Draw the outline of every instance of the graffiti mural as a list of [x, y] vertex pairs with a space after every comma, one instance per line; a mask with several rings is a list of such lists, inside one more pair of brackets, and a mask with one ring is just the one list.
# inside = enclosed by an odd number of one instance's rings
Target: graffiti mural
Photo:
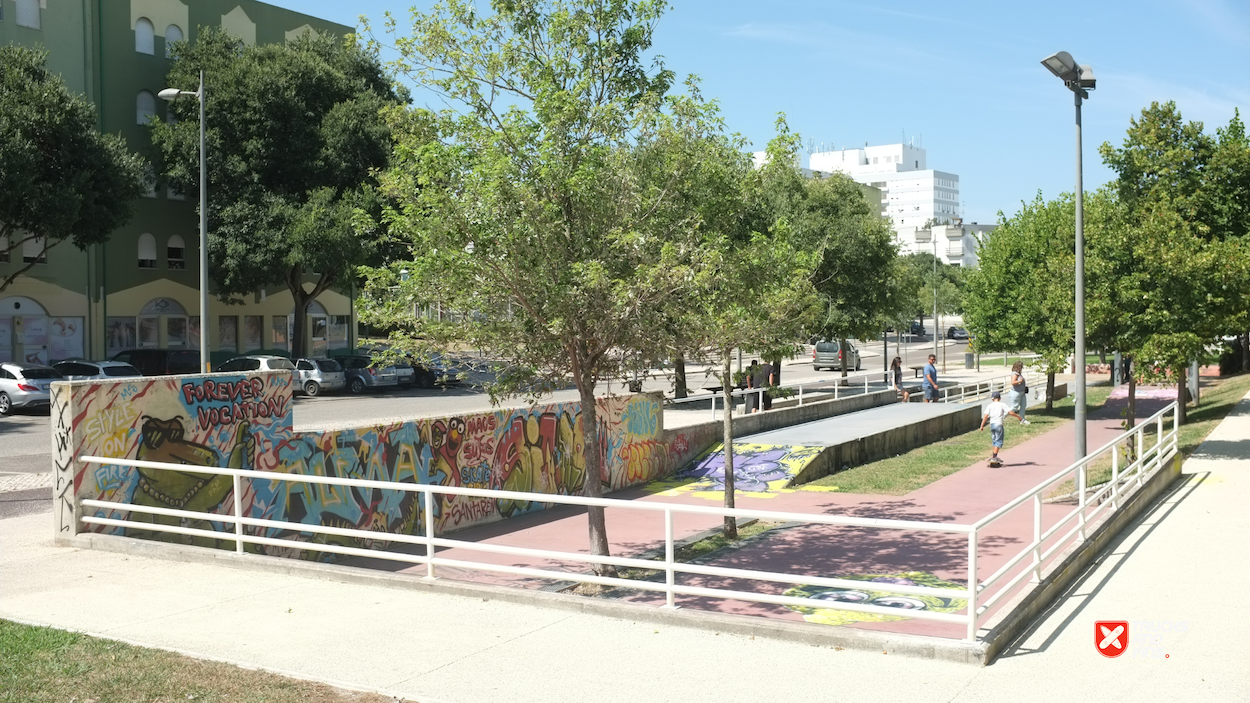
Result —
[[872, 583], [881, 583], [954, 589], [963, 589], [964, 585], [940, 579], [928, 572], [914, 571], [888, 574], [839, 576], [837, 578], [864, 582], [864, 587], [856, 589], [809, 586], [802, 585], [786, 590], [783, 595], [855, 604], [880, 606], [899, 609], [900, 615], [896, 616], [831, 609], [796, 606], [785, 606], [791, 610], [802, 613], [805, 621], [829, 625], [844, 625], [859, 622], [886, 622], [906, 619], [905, 611], [927, 610], [931, 612], [952, 613], [966, 608], [968, 603], [964, 599], [892, 593], [872, 589]]
[[[736, 491], [766, 494], [779, 492], [825, 448], [799, 446], [734, 443], [734, 477]], [[725, 455], [722, 446], [718, 444], [667, 479], [657, 482], [653, 488], [666, 491], [721, 494], [725, 487]]]
[[[73, 418], [64, 436], [66, 460], [85, 455], [132, 458], [194, 466], [228, 467], [380, 481], [558, 494], [581, 493], [585, 480], [585, 444], [576, 402], [318, 432], [293, 432], [290, 376], [272, 375], [180, 377], [119, 382], [67, 384], [56, 391], [58, 412]], [[284, 481], [242, 480], [240, 496], [244, 516], [383, 533], [414, 534], [426, 527], [422, 496], [413, 491], [335, 486]], [[660, 400], [641, 395], [600, 399], [602, 482], [609, 491], [663, 477], [689, 446], [664, 441]], [[233, 513], [233, 478], [202, 473], [76, 463], [74, 497], [220, 514]], [[547, 503], [461, 496], [436, 496], [432, 517], [435, 530], [442, 533], [548, 508]], [[316, 542], [368, 547], [378, 541], [287, 530], [246, 527], [246, 533], [311, 542], [307, 551], [247, 544], [249, 551], [321, 559]], [[233, 549], [233, 540], [130, 528], [125, 534]], [[234, 529], [225, 522], [136, 514], [127, 519], [223, 532]], [[128, 518], [124, 511], [94, 510], [101, 517]], [[93, 530], [117, 533], [118, 529], [92, 525]]]

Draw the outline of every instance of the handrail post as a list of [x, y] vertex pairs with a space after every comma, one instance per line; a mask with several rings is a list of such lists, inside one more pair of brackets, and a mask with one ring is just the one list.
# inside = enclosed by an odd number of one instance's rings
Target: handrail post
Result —
[[836, 381], [835, 382], [835, 400], [839, 400], [839, 396], [840, 382]]
[[1042, 504], [1040, 492], [1033, 496], [1034, 518], [1034, 540], [1035, 546], [1033, 552], [1033, 570], [1032, 583], [1038, 583], [1042, 580], [1040, 576], [1042, 521], [1041, 515], [1042, 511]]
[[1112, 484], [1111, 495], [1112, 507], [1113, 511], [1119, 508], [1119, 459], [1120, 445], [1116, 444], [1112, 450], [1112, 474], [1111, 478]]
[[428, 486], [424, 492], [424, 504], [426, 524], [426, 559], [427, 570], [426, 579], [436, 579], [434, 560], [435, 548], [434, 541], [434, 525], [433, 492]]
[[1077, 470], [1078, 488], [1080, 513], [1079, 516], [1079, 536], [1082, 543], [1086, 538], [1086, 532], [1085, 528], [1087, 519], [1086, 510], [1087, 504], [1086, 489], [1087, 473], [1086, 475], [1087, 464], [1084, 459]]
[[801, 383], [798, 387], [798, 405], [801, 406], [803, 405], [804, 396], [803, 391], [803, 386]]
[[868, 395], [869, 389], [869, 378], [867, 374], [864, 377], [864, 393]]
[[235, 520], [236, 544], [236, 552], [240, 554], [244, 552], [242, 513], [241, 477], [236, 474], [233, 477], [233, 503]]
[[1141, 476], [1144, 469], [1145, 462], [1144, 447], [1144, 426], [1139, 424], [1135, 429], [1136, 455], [1136, 465], [1135, 477], [1139, 487], [1141, 484]]
[[977, 573], [977, 532], [975, 528], [968, 533], [968, 578], [967, 582], [969, 595], [968, 602], [968, 618], [967, 641], [976, 642], [978, 616], [977, 609], [978, 580]]
[[674, 592], [675, 580], [675, 550], [673, 528], [673, 514], [671, 509], [666, 509], [664, 513], [665, 519], [665, 552], [666, 574], [666, 608], [676, 608]]

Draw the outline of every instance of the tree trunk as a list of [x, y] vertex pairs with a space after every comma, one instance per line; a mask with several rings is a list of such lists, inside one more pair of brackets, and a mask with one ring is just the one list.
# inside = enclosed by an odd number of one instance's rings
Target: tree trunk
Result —
[[1186, 408], [1188, 399], [1187, 378], [1187, 367], [1181, 367], [1176, 375], [1177, 381], [1177, 409], [1176, 422], [1178, 426], [1186, 424]]
[[1098, 353], [1099, 357], [1099, 364], [1107, 364], [1106, 355], [1106, 351], [1100, 349]]
[[889, 355], [888, 332], [889, 331], [883, 330], [883, 349], [884, 371], [888, 376], [891, 364], [891, 360]]
[[1250, 330], [1242, 334], [1242, 372], [1250, 372]]
[[847, 346], [847, 342], [844, 337], [840, 337], [839, 340], [841, 375], [844, 379], [847, 375], [848, 354], [846, 352]]
[[1135, 398], [1136, 386], [1135, 375], [1132, 371], [1131, 361], [1131, 357], [1124, 357], [1123, 363], [1125, 368], [1129, 369], [1128, 379], [1127, 414], [1126, 418], [1127, 424], [1127, 429], [1131, 429], [1135, 427], [1136, 417], [1136, 396]]
[[[732, 375], [728, 349], [723, 357], [722, 380], [722, 390], [724, 401], [723, 428], [724, 478], [724, 507], [729, 508], [735, 508], [734, 456], [732, 445], [733, 438], [732, 419]], [[731, 516], [724, 516], [724, 534], [727, 540], [738, 540], [736, 518]]]
[[774, 385], [780, 386], [782, 382], [781, 367], [782, 359], [779, 358], [772, 362], [773, 371]]
[[[602, 459], [600, 448], [604, 445], [599, 435], [600, 431], [597, 415], [597, 407], [594, 394], [594, 381], [577, 373], [575, 377], [580, 399], [580, 419], [582, 431], [584, 451], [585, 474], [583, 492], [587, 497], [596, 498], [602, 497]], [[588, 513], [589, 537], [591, 553], [598, 556], [610, 556], [608, 539], [606, 532], [605, 510], [601, 507], [589, 506]], [[603, 564], [593, 564], [596, 575], [612, 577], [616, 576], [615, 566]]]
[[1054, 371], [1048, 370], [1046, 385], [1046, 403], [1045, 408], [1048, 412], [1053, 409], [1054, 392], [1056, 375]]
[[674, 398], [686, 398], [688, 394], [686, 371], [684, 355], [679, 354], [675, 357], [674, 364]]

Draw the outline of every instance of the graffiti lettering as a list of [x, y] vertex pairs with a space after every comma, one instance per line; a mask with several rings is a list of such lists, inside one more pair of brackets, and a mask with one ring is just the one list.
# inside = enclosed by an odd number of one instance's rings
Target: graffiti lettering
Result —
[[626, 409], [625, 418], [627, 432], [634, 435], [645, 436], [654, 435], [658, 430], [658, 408], [654, 402], [640, 401], [638, 402], [630, 402]]
[[185, 401], [188, 405], [198, 401], [230, 401], [249, 400], [261, 397], [264, 387], [264, 381], [260, 378], [250, 378], [235, 382], [206, 380], [199, 382], [189, 382], [183, 384], [182, 391]]
[[222, 425], [227, 425], [246, 420], [250, 421], [259, 418], [267, 418], [281, 416], [284, 412], [286, 401], [284, 397], [279, 396], [265, 399], [255, 402], [236, 402], [230, 405], [219, 408], [197, 408], [198, 425], [202, 429]]
[[131, 405], [122, 405], [100, 409], [94, 416], [88, 419], [85, 425], [85, 430], [89, 439], [96, 439], [114, 433], [117, 429], [126, 427], [132, 424], [137, 414]]
[[488, 433], [493, 433], [496, 429], [496, 418], [494, 414], [468, 417], [466, 421], [466, 432], [470, 435], [478, 435]]
[[460, 485], [464, 487], [477, 488], [490, 488], [491, 470], [488, 464], [482, 463], [481, 465], [473, 467], [468, 467], [460, 469]]

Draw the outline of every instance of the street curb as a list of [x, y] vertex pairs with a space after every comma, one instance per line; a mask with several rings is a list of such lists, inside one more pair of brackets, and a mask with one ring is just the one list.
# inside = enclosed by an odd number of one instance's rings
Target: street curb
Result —
[[986, 642], [972, 644], [964, 641], [790, 621], [774, 620], [751, 616], [680, 609], [668, 609], [642, 604], [557, 593], [438, 579], [429, 581], [421, 577], [277, 557], [222, 551], [103, 534], [81, 534], [71, 538], [56, 538], [56, 545], [178, 561], [213, 564], [234, 568], [344, 583], [389, 587], [537, 606], [565, 611], [752, 637], [760, 637], [833, 648], [840, 647], [927, 659], [983, 666], [988, 660]]

